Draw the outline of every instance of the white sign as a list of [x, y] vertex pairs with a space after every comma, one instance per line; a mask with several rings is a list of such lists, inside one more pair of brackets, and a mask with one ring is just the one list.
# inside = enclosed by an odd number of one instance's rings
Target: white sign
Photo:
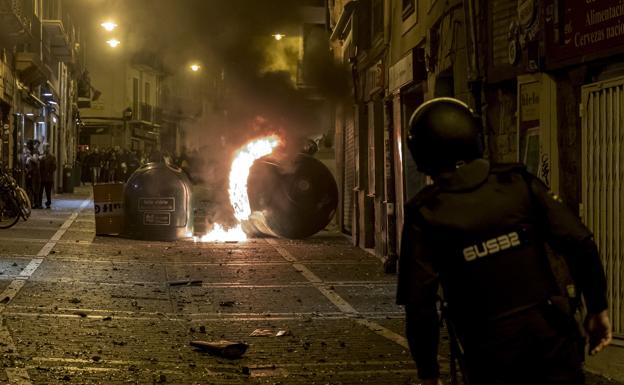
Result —
[[389, 91], [392, 92], [413, 81], [413, 55], [411, 50], [406, 56], [401, 59], [396, 63], [390, 67], [389, 72]]

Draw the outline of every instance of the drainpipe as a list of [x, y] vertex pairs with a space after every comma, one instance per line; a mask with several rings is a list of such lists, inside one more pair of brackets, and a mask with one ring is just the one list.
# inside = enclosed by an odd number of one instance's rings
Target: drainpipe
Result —
[[479, 49], [477, 39], [477, 31], [478, 25], [475, 14], [475, 4], [477, 0], [464, 0], [464, 6], [466, 33], [466, 45], [468, 57], [469, 68], [468, 85], [475, 102], [475, 112], [480, 118], [482, 111], [481, 105], [482, 103], [482, 79], [479, 60]]

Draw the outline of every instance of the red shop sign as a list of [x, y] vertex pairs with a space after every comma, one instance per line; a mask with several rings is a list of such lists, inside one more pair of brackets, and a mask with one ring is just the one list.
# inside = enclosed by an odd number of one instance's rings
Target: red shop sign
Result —
[[624, 0], [551, 0], [546, 2], [544, 13], [547, 34], [546, 38], [547, 54], [546, 60], [550, 62], [559, 62], [571, 59], [581, 59], [588, 56], [594, 58], [610, 53], [613, 49], [624, 47]]

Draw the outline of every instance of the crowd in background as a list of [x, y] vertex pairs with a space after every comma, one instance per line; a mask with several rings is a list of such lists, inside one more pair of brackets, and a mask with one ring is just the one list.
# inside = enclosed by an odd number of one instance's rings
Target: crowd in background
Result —
[[41, 146], [40, 140], [29, 140], [23, 150], [23, 162], [25, 170], [25, 188], [31, 201], [32, 208], [37, 209], [43, 208], [43, 200], [44, 192], [46, 197], [45, 208], [51, 208], [54, 177], [54, 173], [57, 167], [56, 158], [50, 152], [49, 144], [45, 143]]
[[81, 150], [77, 153], [76, 163], [76, 168], [80, 169], [81, 181], [82, 184], [92, 183], [125, 182], [132, 173], [143, 164], [148, 161], [140, 151], [123, 150], [117, 147], [113, 148], [105, 148], [101, 149], [96, 147], [95, 149]]
[[197, 154], [192, 153], [188, 154], [184, 153], [178, 157], [173, 157], [169, 153], [156, 150], [151, 151], [149, 154], [139, 151], [124, 150], [118, 147], [110, 148], [96, 148], [77, 151], [76, 168], [80, 170], [80, 178], [81, 184], [87, 184], [119, 182], [125, 183], [133, 172], [143, 165], [152, 162], [164, 162], [170, 165], [181, 168], [192, 179], [193, 170], [196, 163], [193, 159], [198, 158]]

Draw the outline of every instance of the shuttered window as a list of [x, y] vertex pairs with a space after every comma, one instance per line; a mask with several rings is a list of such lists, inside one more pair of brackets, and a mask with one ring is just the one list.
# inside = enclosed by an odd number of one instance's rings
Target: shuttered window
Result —
[[608, 282], [608, 298], [613, 325], [614, 333], [624, 336], [624, 176], [624, 77], [594, 84], [583, 87], [581, 109], [582, 117], [582, 215], [585, 223], [594, 234], [603, 260]]
[[345, 114], [344, 147], [344, 154], [345, 160], [344, 164], [343, 205], [343, 231], [344, 231], [350, 234], [352, 229], [354, 210], [353, 199], [355, 183], [355, 130], [352, 110], [346, 110], [351, 112]]

